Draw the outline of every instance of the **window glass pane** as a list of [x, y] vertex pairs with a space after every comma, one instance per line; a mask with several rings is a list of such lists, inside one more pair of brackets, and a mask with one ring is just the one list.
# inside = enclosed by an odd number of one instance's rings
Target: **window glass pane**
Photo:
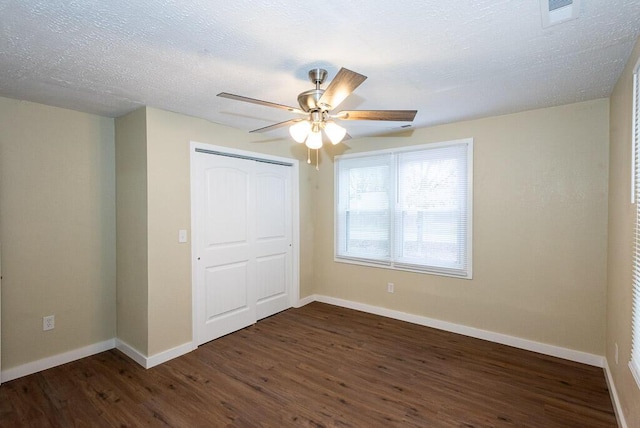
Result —
[[341, 220], [338, 226], [341, 243], [339, 254], [352, 257], [381, 260], [389, 260], [390, 250], [390, 167], [389, 156], [375, 156], [369, 158], [349, 160], [340, 163], [339, 184], [340, 199], [338, 214]]
[[357, 253], [362, 255], [388, 257], [389, 227], [389, 167], [384, 165], [361, 168], [353, 168], [349, 170], [349, 200], [346, 215], [346, 231], [348, 235], [347, 246], [347, 252]]
[[416, 152], [401, 153], [398, 158], [398, 204], [396, 218], [398, 226], [397, 261], [404, 263], [459, 269], [464, 267], [465, 262], [464, 257], [466, 246], [466, 186], [467, 180], [466, 147], [460, 145]]
[[466, 170], [466, 148], [462, 146], [450, 147], [399, 154], [398, 203], [396, 218], [398, 234], [397, 257], [399, 262], [422, 265], [459, 269], [464, 267], [464, 255], [466, 248]]

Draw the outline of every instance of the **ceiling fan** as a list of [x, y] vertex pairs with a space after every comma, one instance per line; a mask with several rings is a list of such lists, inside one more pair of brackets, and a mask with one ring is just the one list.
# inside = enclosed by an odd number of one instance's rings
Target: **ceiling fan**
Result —
[[332, 114], [333, 110], [353, 92], [368, 77], [345, 68], [341, 68], [325, 90], [320, 88], [326, 79], [328, 72], [324, 69], [316, 68], [309, 71], [309, 80], [315, 85], [315, 89], [302, 92], [298, 96], [299, 108], [223, 92], [216, 96], [281, 109], [304, 116], [250, 131], [251, 132], [265, 132], [290, 125], [289, 130], [291, 136], [298, 143], [305, 143], [309, 150], [322, 148], [322, 142], [322, 130], [334, 145], [349, 137], [345, 128], [337, 124], [335, 120], [414, 121], [417, 110], [345, 110]]

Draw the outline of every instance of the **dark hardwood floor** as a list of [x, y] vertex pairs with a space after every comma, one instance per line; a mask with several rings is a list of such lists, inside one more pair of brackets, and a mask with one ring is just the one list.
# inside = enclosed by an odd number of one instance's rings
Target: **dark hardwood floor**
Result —
[[67, 427], [114, 426], [233, 427], [391, 427], [616, 427], [616, 422], [602, 369], [407, 323], [314, 302], [302, 308], [289, 310], [259, 322], [253, 326], [204, 345], [191, 353], [148, 370], [143, 369], [118, 351], [113, 350], [0, 385], [0, 426]]

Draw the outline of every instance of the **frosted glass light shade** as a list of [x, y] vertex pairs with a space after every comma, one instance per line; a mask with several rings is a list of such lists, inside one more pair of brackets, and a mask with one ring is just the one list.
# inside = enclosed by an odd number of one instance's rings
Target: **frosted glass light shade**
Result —
[[340, 143], [346, 134], [346, 129], [338, 125], [334, 122], [326, 122], [324, 129], [328, 137], [333, 145]]
[[309, 135], [306, 140], [306, 146], [311, 149], [320, 149], [322, 146], [322, 137], [320, 131], [316, 131], [318, 132], [310, 132]]
[[309, 134], [311, 128], [311, 124], [308, 120], [303, 120], [291, 126], [289, 129], [290, 134], [295, 141], [299, 143], [303, 143]]

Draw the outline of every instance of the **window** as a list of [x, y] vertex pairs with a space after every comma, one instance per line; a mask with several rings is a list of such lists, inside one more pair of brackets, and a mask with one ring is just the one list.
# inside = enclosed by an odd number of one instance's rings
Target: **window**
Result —
[[633, 157], [634, 181], [634, 186], [636, 209], [635, 240], [634, 249], [633, 276], [632, 301], [632, 341], [631, 360], [629, 365], [639, 387], [640, 385], [640, 104], [640, 90], [639, 71], [637, 66], [633, 78], [633, 127], [632, 131], [633, 137], [632, 145], [634, 150]]
[[377, 151], [337, 157], [335, 169], [336, 197], [335, 232], [335, 256], [337, 261], [467, 278], [471, 278], [472, 139], [455, 141], [393, 150]]

